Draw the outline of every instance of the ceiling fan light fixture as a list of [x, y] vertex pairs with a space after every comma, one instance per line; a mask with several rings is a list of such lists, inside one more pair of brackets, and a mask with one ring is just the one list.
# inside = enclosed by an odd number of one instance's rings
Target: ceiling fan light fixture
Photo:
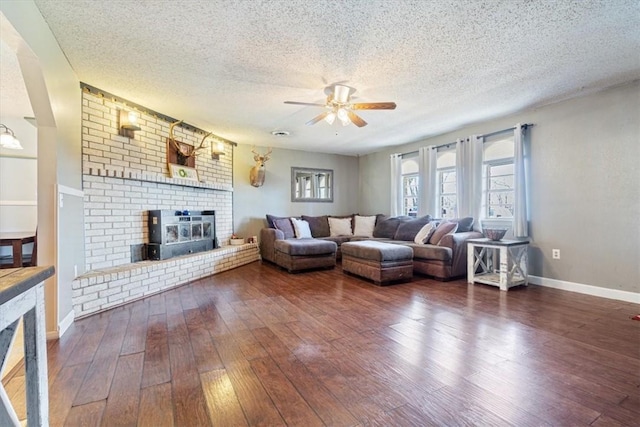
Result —
[[318, 107], [323, 107], [327, 110], [306, 122], [307, 126], [313, 125], [323, 120], [331, 126], [334, 122], [338, 118], [344, 127], [352, 123], [359, 128], [366, 126], [367, 122], [354, 112], [357, 110], [394, 110], [396, 106], [395, 102], [368, 102], [364, 103], [360, 102], [353, 103], [350, 99], [355, 90], [354, 88], [338, 84], [325, 87], [325, 94], [328, 95], [325, 104], [291, 101], [284, 101], [289, 104]]
[[335, 85], [334, 88], [334, 100], [339, 103], [343, 103], [341, 104], [347, 103], [351, 90], [351, 88], [347, 86], [341, 85]]
[[336, 118], [336, 114], [334, 112], [330, 112], [325, 118], [325, 120], [328, 124], [332, 125], [334, 122]]
[[350, 122], [347, 111], [343, 108], [339, 108], [337, 114], [338, 119], [342, 122], [343, 126], [347, 126]]

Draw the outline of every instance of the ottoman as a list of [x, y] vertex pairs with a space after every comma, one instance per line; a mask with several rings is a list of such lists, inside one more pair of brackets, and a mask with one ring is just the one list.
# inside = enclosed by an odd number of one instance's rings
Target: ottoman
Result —
[[357, 275], [371, 280], [380, 285], [387, 282], [402, 280], [407, 280], [413, 278], [413, 251], [411, 247], [406, 246], [375, 241], [359, 241], [357, 242], [348, 242], [341, 245], [343, 271]]
[[291, 273], [299, 271], [317, 268], [333, 268], [336, 264], [336, 258], [337, 244], [334, 242], [314, 239], [292, 239], [276, 240], [274, 243], [275, 263], [280, 266], [287, 269]]

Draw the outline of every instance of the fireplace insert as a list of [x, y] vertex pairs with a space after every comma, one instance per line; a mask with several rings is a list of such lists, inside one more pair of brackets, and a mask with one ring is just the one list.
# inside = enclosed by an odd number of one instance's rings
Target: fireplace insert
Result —
[[216, 248], [215, 219], [215, 210], [194, 211], [150, 210], [148, 214], [149, 233], [148, 260], [163, 260], [177, 256], [200, 252]]

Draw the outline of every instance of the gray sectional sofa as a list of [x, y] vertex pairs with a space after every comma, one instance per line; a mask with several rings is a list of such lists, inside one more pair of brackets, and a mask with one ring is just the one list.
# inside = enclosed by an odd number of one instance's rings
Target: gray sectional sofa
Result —
[[[336, 258], [341, 259], [340, 246], [343, 242], [370, 240], [409, 246], [413, 251], [413, 268], [415, 273], [420, 273], [443, 281], [466, 276], [467, 248], [466, 240], [484, 237], [480, 232], [473, 231], [473, 218], [467, 218], [447, 220], [448, 222], [457, 224], [454, 231], [443, 236], [433, 236], [438, 239], [423, 244], [415, 243], [414, 238], [424, 225], [430, 222], [440, 223], [444, 220], [433, 219], [428, 215], [420, 218], [404, 217], [387, 217], [383, 215], [376, 215], [375, 226], [371, 235], [367, 236], [349, 235], [331, 235], [328, 216], [302, 216], [297, 218], [308, 222], [312, 237], [310, 239], [335, 242], [337, 245]], [[267, 215], [267, 226], [261, 230], [259, 243], [262, 259], [289, 269], [289, 264], [283, 266], [285, 257], [278, 249], [283, 244], [276, 244], [277, 240], [296, 239], [294, 228], [289, 218]], [[332, 218], [352, 218], [352, 233], [359, 215], [348, 215]], [[313, 259], [306, 259], [305, 268], [314, 268]], [[321, 266], [326, 267], [326, 258]], [[310, 242], [306, 246], [314, 244]]]

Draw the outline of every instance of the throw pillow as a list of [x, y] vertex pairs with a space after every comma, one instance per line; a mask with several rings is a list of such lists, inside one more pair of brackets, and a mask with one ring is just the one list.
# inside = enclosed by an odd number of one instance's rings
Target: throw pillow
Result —
[[456, 233], [467, 232], [473, 231], [474, 220], [473, 217], [464, 217], [466, 218], [462, 218], [454, 220], [454, 221], [458, 223], [458, 227], [456, 231]]
[[270, 214], [266, 214], [267, 226], [270, 228], [276, 228], [274, 222], [275, 220], [280, 219], [285, 219], [289, 217], [280, 217], [273, 215]]
[[322, 216], [310, 216], [302, 215], [302, 219], [308, 222], [311, 232], [312, 236], [316, 238], [321, 237], [330, 237], [330, 232], [328, 218], [326, 215]]
[[328, 219], [330, 231], [330, 237], [346, 235], [352, 235], [352, 229], [351, 225], [352, 221], [351, 217], [347, 218], [339, 218], [329, 217]]
[[373, 237], [373, 233], [376, 221], [376, 216], [365, 216], [355, 215], [354, 218], [355, 225], [354, 226], [354, 235], [356, 236]]
[[429, 244], [437, 245], [442, 238], [443, 237], [448, 234], [454, 233], [459, 225], [455, 222], [444, 221], [440, 223], [429, 239]]
[[386, 238], [393, 239], [397, 229], [401, 222], [405, 220], [399, 217], [393, 217], [384, 219], [378, 222], [374, 228], [373, 237], [380, 238]]
[[291, 218], [291, 222], [292, 222], [295, 233], [295, 237], [298, 239], [305, 238], [311, 238], [312, 236], [308, 221], [303, 220], [299, 220], [295, 218]]
[[285, 239], [294, 238], [295, 236], [295, 232], [290, 218], [278, 218], [273, 220], [274, 228], [278, 229], [282, 231]]
[[393, 238], [394, 240], [409, 241], [413, 241], [420, 230], [423, 226], [431, 221], [430, 214], [422, 217], [409, 220], [400, 223], [395, 233]]
[[413, 241], [418, 244], [424, 244], [429, 241], [429, 239], [435, 230], [437, 228], [433, 222], [429, 222], [422, 227], [416, 235]]

